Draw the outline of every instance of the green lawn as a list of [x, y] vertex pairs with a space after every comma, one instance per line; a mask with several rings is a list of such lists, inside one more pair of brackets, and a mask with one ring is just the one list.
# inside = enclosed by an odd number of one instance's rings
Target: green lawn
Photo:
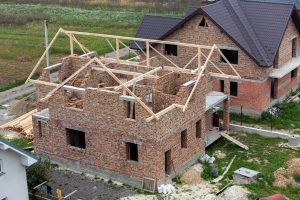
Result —
[[[256, 198], [270, 195], [278, 193], [284, 194], [292, 200], [299, 200], [300, 190], [293, 189], [291, 186], [286, 189], [273, 188], [272, 183], [274, 179], [273, 172], [279, 168], [284, 166], [285, 162], [292, 158], [298, 157], [300, 156], [300, 152], [293, 150], [285, 148], [278, 147], [278, 144], [286, 142], [280, 139], [266, 138], [256, 135], [233, 134], [233, 137], [237, 138], [241, 142], [248, 146], [250, 150], [246, 151], [224, 139], [223, 138], [208, 148], [207, 153], [212, 156], [215, 151], [220, 150], [226, 154], [226, 158], [222, 159], [217, 159], [218, 166], [221, 168], [223, 162], [230, 162], [234, 155], [237, 156], [225, 178], [221, 181], [223, 185], [227, 184], [228, 180], [232, 178], [233, 172], [241, 167], [244, 167], [255, 170], [260, 172], [263, 179], [254, 184], [247, 185], [246, 187], [251, 191], [251, 195], [249, 196], [251, 200]], [[208, 180], [212, 180], [213, 179], [210, 174], [209, 166], [205, 163], [204, 172], [202, 173], [202, 177]]]
[[[44, 50], [44, 42], [43, 19], [49, 19], [49, 35], [50, 41], [60, 27], [69, 30], [73, 30], [87, 32], [91, 32], [129, 36], [134, 36], [137, 26], [145, 13], [141, 12], [121, 11], [112, 11], [105, 9], [98, 9], [90, 10], [79, 8], [71, 8], [52, 5], [14, 4], [0, 4], [0, 71], [0, 91], [3, 91], [23, 83], [42, 54]], [[96, 51], [100, 54], [103, 54], [112, 51], [108, 43], [104, 40], [96, 37], [78, 36], [77, 39], [89, 49]], [[69, 40], [65, 35], [60, 35], [54, 45], [50, 52], [51, 63], [55, 63], [65, 56], [69, 53]], [[80, 48], [76, 45], [74, 53], [82, 54]], [[122, 42], [128, 43], [127, 40]], [[44, 66], [45, 62], [41, 64]]]

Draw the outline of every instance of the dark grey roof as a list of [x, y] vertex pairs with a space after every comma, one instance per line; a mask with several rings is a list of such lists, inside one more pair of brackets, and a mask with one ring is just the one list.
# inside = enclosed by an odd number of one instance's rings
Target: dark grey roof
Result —
[[[145, 15], [136, 33], [136, 37], [138, 38], [155, 39], [159, 39], [167, 32], [182, 20], [184, 18], [173, 17], [161, 16], [157, 16]], [[138, 49], [137, 45], [133, 42], [131, 42], [130, 47], [134, 49]], [[144, 49], [145, 47], [145, 43], [141, 42], [137, 42], [140, 47]]]
[[[300, 21], [293, 4], [285, 4], [254, 0], [221, 0], [217, 2], [201, 8], [193, 7], [189, 8], [184, 18], [172, 27], [165, 27], [165, 35], [160, 32], [161, 38], [154, 34], [156, 31], [143, 23], [139, 28], [137, 36], [140, 35], [146, 35], [150, 36], [153, 34], [157, 37], [154, 39], [163, 39], [179, 28], [197, 14], [201, 13], [205, 15], [209, 18], [258, 64], [263, 67], [268, 67], [272, 65], [284, 34], [289, 20], [291, 17], [295, 23], [298, 30], [300, 33]], [[147, 30], [143, 28], [145, 26], [149, 28]], [[148, 23], [153, 24], [153, 21]]]
[[38, 158], [34, 155], [13, 144], [4, 139], [0, 137], [0, 143], [2, 143], [8, 146], [9, 146], [16, 151], [24, 154], [29, 157], [33, 159], [38, 160]]
[[300, 0], [254, 0], [257, 1], [264, 1], [276, 3], [289, 4], [295, 4], [295, 5], [298, 11], [300, 8]]

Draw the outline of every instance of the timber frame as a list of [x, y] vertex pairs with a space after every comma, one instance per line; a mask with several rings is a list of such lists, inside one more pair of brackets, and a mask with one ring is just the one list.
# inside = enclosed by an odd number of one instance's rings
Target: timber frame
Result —
[[[217, 45], [209, 46], [177, 42], [157, 40], [111, 35], [94, 33], [90, 33], [74, 31], [70, 31], [60, 28], [53, 38], [33, 69], [26, 81], [50, 86], [56, 87], [40, 100], [42, 101], [46, 101], [57, 91], [62, 88], [66, 88], [65, 85], [70, 81], [75, 80], [79, 73], [94, 64], [100, 65], [97, 70], [106, 72], [120, 85], [112, 87], [114, 91], [123, 90], [123, 95], [128, 95], [143, 107], [150, 115], [146, 120], [148, 122], [154, 120], [159, 120], [161, 116], [175, 108], [180, 108], [184, 112], [185, 112], [194, 93], [199, 83], [210, 63], [219, 73], [215, 73], [209, 72], [211, 76], [232, 79], [242, 79], [234, 67], [225, 57]], [[92, 53], [89, 49], [79, 42], [75, 36], [79, 35], [82, 36], [88, 36], [99, 37], [106, 40], [115, 53], [115, 58], [96, 57], [92, 58], [83, 66], [61, 83], [58, 84], [54, 83], [31, 79], [45, 57], [46, 53], [51, 47], [60, 34], [64, 34], [69, 38], [70, 44], [70, 55], [74, 57], [74, 43], [78, 45], [84, 54], [88, 57], [88, 53]], [[157, 73], [162, 70], [165, 70], [173, 72], [182, 72], [197, 75], [197, 78], [189, 95], [184, 105], [174, 104], [156, 113], [155, 113], [137, 96], [128, 87], [145, 78], [149, 78], [153, 79], [158, 78]], [[153, 44], [168, 44], [186, 47], [197, 48], [197, 54], [184, 66], [180, 66], [168, 58], [153, 47]], [[131, 49], [123, 42], [120, 40], [132, 41], [138, 46], [141, 52], [145, 57], [145, 65], [138, 62], [127, 60], [122, 60], [120, 56], [120, 46]], [[224, 59], [235, 75], [227, 75], [211, 61], [212, 54], [216, 51]], [[106, 66], [111, 63], [140, 67], [150, 70], [145, 73], [140, 73], [129, 71], [112, 69]], [[156, 53], [161, 57], [170, 63], [173, 66], [167, 66], [153, 67], [149, 64], [151, 59], [150, 54], [150, 50]], [[134, 75], [133, 79], [124, 83], [114, 74]], [[188, 66], [197, 59], [197, 69], [187, 69]], [[137, 42], [145, 42], [146, 46], [145, 51], [140, 47]], [[208, 56], [203, 54], [203, 50], [211, 50]], [[115, 46], [111, 43], [111, 39], [115, 41]], [[84, 90], [84, 88], [78, 88], [78, 90]], [[140, 56], [135, 51], [135, 55]], [[206, 58], [203, 63], [202, 58]], [[101, 90], [105, 90], [105, 88], [101, 88]]]

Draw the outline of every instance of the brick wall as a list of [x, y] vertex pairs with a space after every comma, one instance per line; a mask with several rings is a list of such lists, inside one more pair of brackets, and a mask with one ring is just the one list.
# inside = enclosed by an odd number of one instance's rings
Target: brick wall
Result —
[[[193, 159], [195, 155], [204, 154], [205, 146], [204, 142], [206, 126], [206, 121], [204, 109], [205, 105], [205, 96], [212, 91], [212, 78], [208, 75], [202, 78], [202, 83], [198, 85], [195, 91], [195, 96], [191, 101], [186, 111], [182, 113], [182, 109], [176, 108], [162, 116], [159, 121], [146, 122], [145, 119], [151, 116], [138, 104], [136, 104], [136, 120], [126, 119], [126, 104], [118, 98], [122, 92], [113, 92], [87, 88], [83, 98], [83, 109], [71, 108], [67, 106], [67, 92], [62, 90], [57, 91], [49, 100], [48, 104], [50, 113], [50, 118], [47, 122], [42, 130], [42, 137], [39, 137], [38, 121], [37, 117], [33, 119], [35, 139], [35, 151], [39, 154], [46, 155], [59, 160], [90, 168], [97, 170], [102, 170], [131, 179], [140, 181], [142, 177], [146, 176], [163, 180], [165, 177], [165, 152], [171, 148], [171, 155], [175, 169], [180, 168]], [[86, 149], [75, 148], [68, 145], [66, 133], [66, 128], [85, 131]], [[138, 144], [139, 160], [138, 162], [127, 160], [126, 147], [126, 142], [133, 142]], [[174, 74], [169, 76], [169, 82], [163, 75], [162, 82], [158, 81], [154, 88], [160, 88], [161, 84], [167, 84], [175, 77], [174, 86], [180, 85], [189, 79], [190, 75], [175, 76]], [[168, 102], [174, 101], [177, 96], [163, 93], [159, 94], [159, 90], [154, 90], [155, 94], [155, 103], [159, 105]], [[182, 150], [180, 134], [183, 129], [187, 129], [188, 148]], [[141, 99], [145, 99], [145, 95], [151, 92], [149, 88], [140, 86], [136, 90]], [[202, 138], [196, 138], [195, 124], [200, 119], [202, 119]], [[44, 88], [37, 84], [38, 88], [37, 91], [41, 97], [50, 88]]]

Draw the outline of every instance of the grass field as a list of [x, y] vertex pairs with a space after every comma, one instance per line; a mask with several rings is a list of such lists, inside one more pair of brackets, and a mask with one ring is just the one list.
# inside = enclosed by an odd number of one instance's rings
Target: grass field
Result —
[[[61, 26], [65, 29], [82, 31], [103, 33], [130, 36], [134, 36], [136, 28], [144, 13], [140, 12], [122, 12], [103, 10], [88, 10], [77, 8], [70, 8], [50, 5], [14, 4], [0, 4], [0, 69], [0, 91], [4, 90], [23, 83], [26, 78], [43, 52], [44, 48], [43, 19], [49, 19], [49, 35], [50, 40]], [[60, 36], [50, 52], [51, 62], [54, 63], [69, 52], [69, 43], [68, 38], [64, 36]], [[87, 37], [78, 37], [77, 39], [91, 50], [96, 50], [99, 54], [111, 51], [110, 46], [104, 41], [99, 39]], [[81, 53], [79, 48], [77, 47], [74, 52]]]
[[[274, 188], [272, 185], [274, 179], [273, 172], [281, 167], [285, 166], [286, 161], [292, 158], [298, 157], [300, 156], [300, 152], [295, 150], [284, 148], [278, 146], [280, 143], [287, 142], [280, 139], [266, 138], [256, 135], [232, 134], [237, 139], [249, 147], [248, 152], [242, 149], [228, 141], [222, 138], [207, 149], [207, 153], [211, 156], [217, 151], [221, 151], [227, 155], [224, 159], [217, 159], [216, 162], [220, 169], [224, 162], [229, 162], [235, 155], [237, 156], [230, 169], [222, 181], [223, 185], [227, 184], [228, 180], [232, 178], [233, 172], [241, 167], [244, 167], [255, 170], [261, 173], [262, 179], [256, 183], [245, 186], [252, 192], [249, 199], [253, 200], [259, 197], [267, 196], [278, 193], [284, 194], [292, 200], [298, 200], [300, 195], [300, 191], [288, 185], [287, 189]], [[213, 178], [210, 174], [209, 166], [205, 165], [204, 171], [201, 176], [207, 180], [212, 180]]]

